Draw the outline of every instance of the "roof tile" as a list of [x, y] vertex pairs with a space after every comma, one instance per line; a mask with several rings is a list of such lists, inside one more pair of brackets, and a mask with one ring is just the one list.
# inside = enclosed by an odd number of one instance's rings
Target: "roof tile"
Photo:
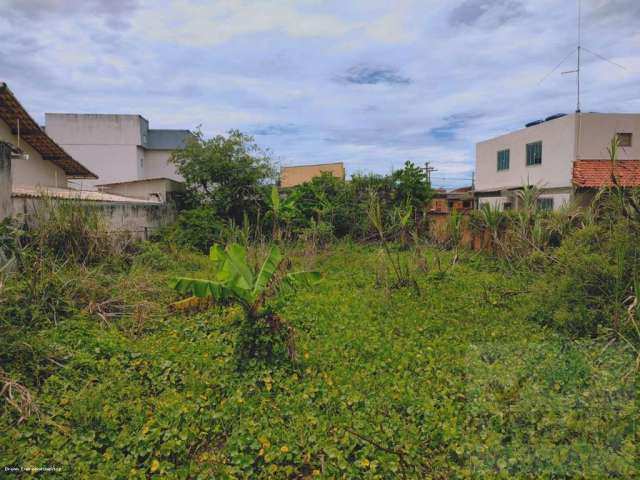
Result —
[[593, 188], [609, 187], [614, 185], [614, 180], [612, 176], [615, 175], [616, 182], [623, 187], [640, 187], [640, 160], [618, 160], [614, 163], [607, 160], [576, 160], [573, 165], [573, 183], [576, 187]]

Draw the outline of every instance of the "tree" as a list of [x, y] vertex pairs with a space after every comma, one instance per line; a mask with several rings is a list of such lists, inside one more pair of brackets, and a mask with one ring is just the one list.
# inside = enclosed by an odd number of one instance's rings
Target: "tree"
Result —
[[262, 202], [264, 185], [269, 181], [275, 179], [275, 169], [267, 153], [260, 149], [252, 137], [246, 135], [237, 130], [230, 130], [227, 136], [218, 135], [210, 139], [205, 139], [201, 131], [196, 132], [193, 139], [184, 148], [175, 151], [171, 160], [176, 166], [177, 171], [185, 180], [187, 190], [200, 204], [214, 209], [219, 216], [231, 218], [237, 222], [241, 221], [245, 212], [254, 213]]
[[392, 180], [394, 188], [394, 199], [396, 204], [410, 204], [417, 210], [421, 211], [431, 198], [432, 194], [431, 187], [426, 173], [422, 168], [418, 167], [410, 161], [406, 161], [403, 168], [392, 173]]

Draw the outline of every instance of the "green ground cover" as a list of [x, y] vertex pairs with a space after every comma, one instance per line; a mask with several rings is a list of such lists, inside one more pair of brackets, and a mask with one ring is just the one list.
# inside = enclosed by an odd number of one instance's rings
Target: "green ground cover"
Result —
[[[239, 478], [637, 478], [640, 474], [638, 463], [638, 390], [634, 375], [627, 375], [634, 361], [621, 345], [592, 340], [575, 341], [529, 320], [533, 299], [526, 292], [529, 279], [509, 275], [481, 257], [462, 252], [460, 261], [445, 273], [418, 273], [419, 294], [412, 288], [388, 290], [375, 285], [381, 259], [377, 247], [342, 245], [332, 247], [315, 259], [299, 258], [298, 262], [322, 271], [325, 278], [317, 287], [301, 291], [281, 312], [297, 330], [298, 364], [251, 362], [239, 367], [233, 354], [240, 312], [233, 307], [192, 314], [156, 314], [144, 325], [114, 321], [104, 324], [85, 311], [41, 331], [29, 342], [54, 352], [56, 364], [33, 391], [41, 413], [18, 425], [10, 408], [0, 421], [0, 464], [19, 466], [59, 466], [61, 478]], [[146, 296], [150, 311], [161, 312], [174, 294], [163, 282], [174, 272], [204, 274], [205, 258], [166, 258], [156, 252], [141, 260], [131, 275], [155, 285]], [[443, 265], [450, 263], [450, 254], [430, 250], [430, 259], [439, 254]]]

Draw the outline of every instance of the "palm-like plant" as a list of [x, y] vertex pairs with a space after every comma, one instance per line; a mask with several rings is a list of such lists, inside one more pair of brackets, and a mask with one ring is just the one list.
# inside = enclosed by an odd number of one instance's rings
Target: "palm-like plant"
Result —
[[408, 199], [403, 207], [394, 207], [394, 219], [398, 233], [401, 246], [405, 249], [409, 247], [410, 230], [413, 223], [413, 208]]
[[180, 294], [189, 294], [197, 298], [211, 298], [216, 301], [225, 301], [238, 304], [244, 311], [246, 320], [253, 326], [264, 319], [275, 332], [285, 327], [288, 332], [287, 345], [290, 357], [295, 359], [295, 347], [293, 343], [293, 331], [267, 304], [267, 300], [283, 288], [290, 290], [298, 286], [313, 284], [320, 280], [320, 272], [300, 272], [284, 273], [285, 259], [278, 246], [272, 246], [260, 269], [255, 272], [247, 259], [247, 250], [238, 244], [230, 244], [224, 249], [218, 245], [213, 245], [210, 250], [210, 258], [214, 266], [213, 279], [203, 279], [180, 277], [172, 279], [172, 285]]
[[299, 195], [295, 191], [284, 200], [281, 199], [277, 186], [273, 186], [269, 197], [267, 198], [269, 207], [268, 216], [270, 216], [273, 224], [272, 231], [272, 239], [279, 242], [282, 238], [282, 223], [286, 224], [295, 215], [296, 209], [296, 204]]
[[278, 274], [285, 258], [277, 246], [272, 246], [259, 271], [254, 272], [247, 259], [247, 250], [239, 244], [230, 244], [224, 249], [218, 245], [213, 245], [210, 250], [210, 258], [214, 266], [214, 274], [212, 280], [181, 277], [172, 279], [172, 285], [179, 293], [192, 295], [199, 298], [210, 297], [217, 301], [224, 301], [229, 300], [241, 306], [249, 318], [258, 318], [264, 313], [262, 309], [268, 296], [277, 292], [281, 287], [290, 288], [301, 285], [307, 285], [317, 282], [320, 278], [320, 272], [299, 272]]
[[482, 225], [490, 234], [492, 243], [494, 249], [498, 247], [500, 243], [499, 235], [501, 230], [503, 227], [507, 218], [503, 212], [498, 207], [494, 206], [490, 203], [484, 203], [479, 211], [479, 214]]

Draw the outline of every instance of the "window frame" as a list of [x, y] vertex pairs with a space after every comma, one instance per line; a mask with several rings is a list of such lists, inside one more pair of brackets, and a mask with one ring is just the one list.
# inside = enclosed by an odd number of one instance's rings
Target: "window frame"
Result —
[[[497, 151], [497, 172], [509, 170], [510, 166], [510, 149], [508, 148]], [[506, 160], [504, 156], [501, 159], [501, 154], [506, 155]]]
[[554, 210], [554, 197], [541, 197], [537, 199], [537, 205], [536, 205], [539, 210], [550, 211]]
[[[525, 151], [525, 161], [527, 167], [541, 165], [542, 163], [543, 141], [537, 141], [531, 142], [526, 144]], [[530, 161], [530, 147], [533, 153], [536, 151], [532, 149], [539, 144], [539, 150], [538, 161]]]
[[[616, 132], [616, 134], [618, 141], [619, 146], [623, 148], [631, 147], [633, 143], [633, 136], [632, 132]], [[623, 138], [628, 138], [628, 144], [623, 144], [621, 140]]]

